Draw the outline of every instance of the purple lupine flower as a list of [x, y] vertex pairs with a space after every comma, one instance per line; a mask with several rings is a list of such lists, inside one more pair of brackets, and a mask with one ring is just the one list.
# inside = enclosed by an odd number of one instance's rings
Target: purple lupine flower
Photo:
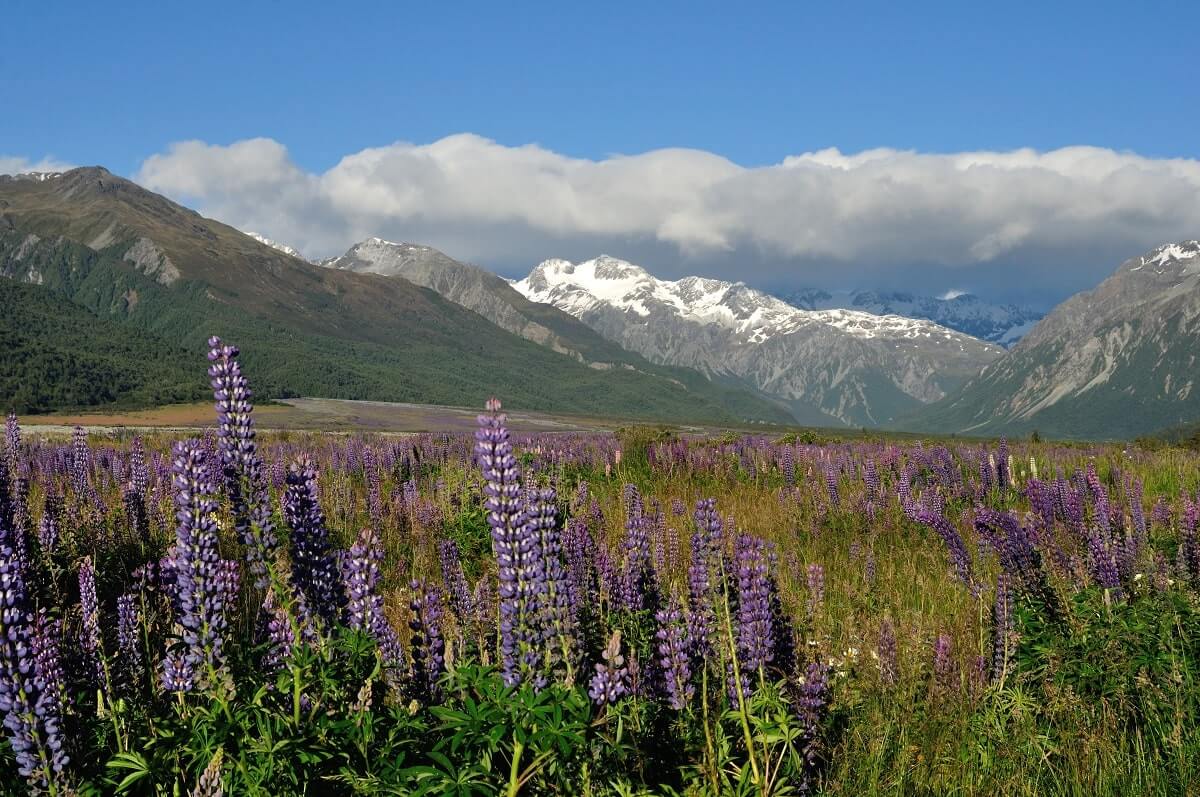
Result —
[[50, 657], [48, 638], [39, 640], [25, 581], [26, 567], [18, 560], [13, 539], [13, 530], [0, 518], [0, 710], [19, 772], [34, 792], [47, 790], [59, 783], [61, 771], [67, 762], [60, 724], [58, 697], [61, 693], [61, 669]]
[[603, 706], [614, 703], [623, 696], [630, 693], [629, 670], [625, 665], [625, 659], [621, 652], [621, 632], [617, 630], [612, 633], [601, 655], [604, 662], [595, 664], [595, 673], [591, 679], [588, 692], [590, 697], [597, 706]]
[[365, 471], [367, 487], [367, 499], [368, 509], [373, 527], [377, 530], [382, 530], [382, 526], [384, 515], [382, 492], [382, 480], [375, 454], [373, 449], [368, 447], [363, 449], [363, 467]]
[[824, 474], [831, 509], [840, 509], [840, 498], [838, 482], [838, 474], [832, 466], [825, 468]]
[[21, 434], [18, 419], [15, 413], [10, 411], [6, 418], [6, 448], [8, 464], [10, 469], [15, 469], [17, 463], [20, 458], [21, 446]]
[[781, 469], [783, 473], [786, 486], [791, 487], [795, 485], [796, 470], [795, 453], [795, 449], [791, 444], [782, 446]]
[[829, 670], [828, 666], [818, 661], [812, 661], [807, 666], [796, 702], [796, 707], [802, 728], [800, 744], [805, 766], [799, 789], [802, 794], [809, 793], [815, 774], [822, 723], [828, 712], [830, 701]]
[[49, 750], [51, 769], [56, 775], [61, 775], [70, 761], [66, 746], [65, 732], [62, 728], [63, 709], [69, 700], [60, 648], [61, 630], [61, 621], [52, 619], [41, 609], [35, 616], [30, 643], [36, 677], [40, 680], [41, 691], [34, 706], [35, 714], [41, 722], [46, 746]]
[[687, 707], [694, 696], [695, 689], [691, 682], [690, 666], [687, 637], [687, 624], [680, 607], [678, 599], [672, 596], [666, 608], [660, 610], [655, 614], [658, 625], [656, 633], [659, 667], [664, 677], [666, 694], [671, 708], [678, 711]]
[[715, 619], [714, 591], [719, 577], [720, 549], [723, 533], [721, 520], [715, 509], [715, 499], [710, 498], [697, 501], [694, 517], [696, 526], [691, 543], [691, 560], [688, 571], [690, 607], [688, 640], [693, 658], [699, 662], [712, 652], [711, 634]]
[[1200, 524], [1200, 503], [1185, 498], [1183, 515], [1181, 519], [1177, 552], [1179, 563], [1180, 576], [1190, 580], [1195, 584], [1200, 584], [1200, 541], [1198, 531]]
[[117, 601], [117, 645], [121, 663], [121, 672], [127, 676], [127, 684], [137, 684], [145, 674], [140, 644], [141, 608], [137, 593], [128, 592], [121, 595]]
[[221, 769], [224, 753], [223, 748], [218, 747], [216, 751], [203, 771], [189, 797], [224, 797]]
[[1013, 632], [1013, 603], [1007, 575], [1002, 573], [998, 576], [993, 611], [993, 625], [992, 629], [993, 639], [992, 682], [1002, 681], [1006, 673], [1010, 649], [1010, 642]]
[[673, 498], [671, 502], [671, 511], [674, 516], [679, 517], [686, 514], [686, 505], [680, 498]]
[[640, 510], [640, 498], [638, 498], [639, 510], [628, 515], [624, 545], [626, 555], [621, 578], [620, 601], [622, 608], [631, 611], [636, 611], [653, 607], [653, 595], [655, 588], [650, 545], [649, 520]]
[[371, 528], [364, 528], [359, 534], [355, 543], [342, 559], [342, 571], [347, 600], [344, 612], [345, 624], [352, 629], [365, 631], [373, 637], [379, 648], [382, 659], [386, 666], [393, 669], [402, 665], [402, 653], [398, 637], [384, 615], [383, 599], [378, 590], [383, 552], [377, 536]]
[[277, 605], [274, 589], [266, 592], [259, 616], [258, 641], [267, 645], [262, 661], [262, 666], [267, 673], [277, 673], [290, 658], [297, 641], [295, 627], [285, 607]]
[[317, 472], [310, 459], [303, 456], [290, 466], [286, 478], [287, 485], [282, 501], [282, 512], [285, 522], [291, 530], [290, 553], [292, 564], [291, 576], [293, 588], [303, 597], [307, 608], [316, 613], [327, 629], [332, 628], [345, 601], [345, 596], [317, 491]]
[[142, 440], [140, 436], [136, 436], [131, 444], [130, 459], [130, 485], [135, 492], [144, 498], [147, 493], [149, 485], [149, 477]]
[[759, 671], [772, 661], [774, 649], [774, 633], [771, 608], [771, 585], [768, 573], [768, 557], [766, 543], [760, 539], [746, 535], [739, 535], [735, 547], [735, 568], [738, 598], [737, 611], [737, 646], [740, 670], [745, 681], [752, 672]]
[[43, 552], [52, 552], [57, 545], [59, 537], [59, 516], [61, 512], [62, 502], [61, 496], [52, 490], [48, 490], [44, 499], [42, 516], [39, 521], [37, 533], [38, 542]]
[[574, 596], [570, 576], [564, 564], [562, 539], [557, 525], [556, 492], [552, 487], [538, 491], [531, 491], [527, 523], [530, 534], [536, 534], [541, 547], [540, 558], [543, 568], [544, 590], [539, 599], [539, 616], [538, 621], [542, 634], [544, 674], [548, 674], [561, 666], [565, 668], [567, 676], [572, 676], [574, 671], [575, 623], [579, 607], [573, 602]]
[[1115, 547], [1105, 524], [1098, 524], [1089, 528], [1087, 536], [1088, 566], [1093, 579], [1101, 588], [1110, 591], [1114, 597], [1119, 599], [1123, 595]]
[[1054, 619], [1061, 617], [1062, 611], [1061, 602], [1049, 582], [1043, 566], [1042, 558], [1034, 543], [1033, 534], [1009, 513], [983, 508], [978, 513], [975, 523], [976, 531], [998, 552], [1003, 570], [1015, 580], [1022, 590], [1040, 600]]
[[539, 659], [538, 650], [541, 634], [536, 625], [539, 598], [544, 586], [539, 535], [529, 533], [523, 504], [519, 473], [499, 400], [492, 398], [486, 404], [487, 414], [478, 416], [479, 428], [476, 432], [475, 454], [485, 481], [485, 504], [497, 564], [500, 624], [500, 655], [504, 682], [512, 687], [533, 676], [532, 669]]
[[1011, 474], [1009, 471], [1009, 450], [1006, 437], [1002, 437], [999, 442], [996, 459], [996, 479], [1001, 495], [1005, 495], [1011, 484]]
[[276, 557], [277, 541], [272, 521], [263, 462], [257, 450], [253, 417], [252, 393], [238, 363], [239, 349], [235, 346], [223, 344], [219, 337], [209, 338], [209, 371], [218, 420], [219, 440], [218, 448], [224, 484], [232, 505], [235, 527], [244, 546], [248, 566], [258, 588], [265, 588], [269, 582], [268, 571]]
[[99, 608], [96, 589], [96, 576], [92, 558], [88, 556], [81, 560], [78, 573], [78, 578], [82, 624], [80, 643], [84, 656], [89, 679], [93, 687], [104, 687], [106, 682], [100, 626]]
[[935, 531], [945, 543], [950, 560], [958, 579], [975, 595], [978, 589], [973, 579], [970, 555], [959, 531], [941, 512], [923, 508], [917, 514], [918, 521]]
[[824, 601], [825, 581], [825, 571], [821, 564], [813, 563], [806, 566], [806, 582], [808, 595], [807, 607], [810, 618], [816, 615]]
[[413, 594], [410, 604], [412, 615], [409, 626], [412, 633], [411, 647], [412, 667], [412, 684], [415, 698], [423, 702], [429, 702], [438, 698], [438, 680], [445, 670], [444, 643], [441, 633], [441, 596], [436, 586], [415, 578], [410, 584]]
[[164, 690], [168, 692], [179, 693], [190, 692], [196, 688], [196, 679], [195, 670], [185, 654], [179, 651], [172, 651], [167, 653], [162, 662], [161, 684]]
[[867, 459], [864, 466], [864, 472], [863, 477], [866, 490], [866, 496], [869, 501], [873, 501], [880, 496], [880, 480], [874, 459]]
[[886, 617], [881, 624], [877, 647], [881, 683], [884, 687], [889, 688], [896, 686], [899, 680], [897, 640], [892, 622]]
[[463, 570], [458, 545], [454, 540], [447, 538], [438, 540], [438, 551], [443, 577], [443, 581], [448, 595], [451, 608], [461, 625], [472, 623], [475, 616], [475, 607], [472, 593]]
[[939, 693], [946, 694], [954, 690], [954, 665], [951, 657], [952, 647], [951, 637], [945, 634], [940, 634], [935, 641], [934, 648], [933, 666], [935, 687]]
[[[172, 480], [174, 484], [177, 525], [173, 566], [180, 609], [180, 621], [187, 668], [193, 675], [200, 669], [208, 679], [217, 679], [224, 668], [225, 599], [218, 548], [215, 490], [205, 448], [195, 439], [176, 443], [173, 450]], [[170, 678], [179, 675], [175, 683], [184, 683], [189, 679], [182, 677], [183, 669], [176, 660], [171, 662], [176, 671], [163, 677]]]
[[1169, 528], [1172, 520], [1172, 514], [1171, 509], [1164, 496], [1159, 496], [1156, 500], [1151, 511], [1151, 522], [1160, 527], [1165, 528]]
[[126, 517], [132, 532], [133, 539], [145, 544], [150, 541], [149, 519], [147, 513], [144, 498], [144, 494], [139, 492], [130, 485], [122, 493], [122, 500]]

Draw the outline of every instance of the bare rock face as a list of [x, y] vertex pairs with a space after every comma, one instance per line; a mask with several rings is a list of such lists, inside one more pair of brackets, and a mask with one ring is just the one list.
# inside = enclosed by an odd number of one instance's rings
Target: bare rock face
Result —
[[913, 418], [912, 427], [981, 433], [1035, 431], [1056, 436], [1106, 439], [1129, 437], [1200, 419], [1200, 362], [1200, 241], [1166, 244], [1125, 262], [1096, 288], [1068, 298], [1039, 323], [1005, 356], [963, 387], [960, 392]]
[[876, 426], [927, 402], [938, 400], [1002, 354], [1002, 348], [925, 320], [839, 309], [813, 311], [801, 309], [739, 283], [694, 277], [671, 282], [657, 279], [637, 265], [603, 256], [577, 265], [563, 260], [546, 260], [514, 286], [531, 300], [552, 304], [579, 318], [604, 336], [654, 362], [695, 368], [714, 377], [728, 376], [747, 381], [766, 394], [785, 400], [802, 421]]
[[403, 278], [418, 285], [429, 288], [451, 301], [474, 311], [498, 326], [531, 341], [584, 361], [587, 357], [567, 337], [559, 334], [531, 315], [528, 301], [504, 280], [494, 274], [476, 266], [460, 262], [431, 247], [387, 241], [379, 238], [371, 238], [350, 248], [344, 255], [322, 261], [320, 265], [331, 268]]
[[169, 285], [175, 282], [180, 276], [179, 270], [167, 255], [149, 238], [141, 237], [124, 253], [123, 259], [130, 262], [143, 273], [154, 278], [160, 284]]

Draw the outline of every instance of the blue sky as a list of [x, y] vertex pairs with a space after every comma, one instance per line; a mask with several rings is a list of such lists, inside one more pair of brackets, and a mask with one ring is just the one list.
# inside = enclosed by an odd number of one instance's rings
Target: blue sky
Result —
[[547, 4], [450, 3], [63, 3], [10, 0], [0, 32], [5, 105], [27, 111], [7, 117], [0, 133], [0, 151], [36, 157], [49, 153], [76, 163], [100, 162], [127, 173], [171, 141], [196, 138], [217, 143], [264, 135], [286, 142], [297, 162], [310, 169], [326, 169], [345, 153], [399, 139], [421, 142], [471, 131], [506, 144], [540, 143], [571, 156], [593, 157], [679, 145], [715, 151], [745, 166], [773, 162], [788, 154], [834, 146], [849, 151], [881, 146], [936, 152], [1091, 144], [1159, 156], [1200, 156], [1200, 60], [1192, 36], [1200, 26], [1198, 3], [726, 3]]
[[[496, 3], [64, 3], [9, 0], [0, 29], [0, 95], [8, 112], [0, 129], [0, 157], [105, 165], [121, 174], [146, 177], [146, 160], [185, 140], [221, 146], [263, 137], [284, 146], [289, 167], [310, 177], [326, 174], [346, 156], [399, 142], [427, 145], [466, 132], [508, 148], [536, 145], [565, 158], [595, 161], [677, 147], [701, 150], [744, 167], [773, 166], [792, 156], [834, 148], [847, 155], [879, 147], [930, 154], [1092, 146], [1152, 159], [1200, 159], [1200, 60], [1194, 41], [1200, 14], [1198, 3], [695, 3], [517, 4], [517, 11]], [[631, 229], [609, 240], [558, 232], [543, 241], [582, 256], [589, 245], [626, 246], [637, 254], [662, 258], [667, 273], [710, 262], [670, 237]], [[819, 282], [834, 250], [777, 252], [758, 244], [753, 259], [794, 262], [802, 270], [781, 281]], [[212, 184], [162, 179], [157, 188], [208, 210], [223, 207]], [[392, 234], [424, 233], [443, 243], [457, 238], [397, 217]], [[953, 266], [954, 252], [913, 255], [933, 272]], [[313, 250], [335, 249], [343, 242], [334, 233], [299, 244]], [[493, 256], [499, 270], [521, 266], [525, 251]], [[944, 289], [981, 286], [989, 280], [950, 284], [953, 274], [936, 274]], [[305, 229], [305, 221], [276, 222], [278, 235]], [[344, 236], [380, 220], [346, 221]], [[1061, 293], [1084, 279], [1078, 274], [1049, 291]], [[483, 260], [499, 246], [464, 253]]]

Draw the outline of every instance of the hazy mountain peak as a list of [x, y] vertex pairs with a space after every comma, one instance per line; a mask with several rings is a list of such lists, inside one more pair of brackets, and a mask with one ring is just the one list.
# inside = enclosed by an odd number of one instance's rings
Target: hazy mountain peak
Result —
[[1010, 304], [995, 304], [969, 293], [959, 293], [951, 298], [924, 296], [899, 291], [885, 292], [865, 290], [833, 292], [809, 289], [782, 294], [782, 299], [797, 307], [811, 310], [845, 308], [883, 315], [892, 314], [911, 318], [924, 319], [975, 337], [1005, 346], [1011, 346], [1033, 327], [1042, 314], [1029, 308]]

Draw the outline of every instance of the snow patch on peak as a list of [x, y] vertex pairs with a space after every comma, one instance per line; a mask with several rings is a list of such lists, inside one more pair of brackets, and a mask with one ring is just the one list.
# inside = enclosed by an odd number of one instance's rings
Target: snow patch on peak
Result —
[[1179, 243], [1167, 244], [1159, 247], [1152, 251], [1149, 257], [1145, 256], [1141, 258], [1142, 265], [1152, 264], [1162, 266], [1171, 261], [1179, 261], [1194, 258], [1200, 255], [1200, 241], [1193, 240]]
[[290, 246], [273, 240], [256, 232], [250, 231], [244, 231], [245, 234], [259, 242], [276, 250], [300, 259], [305, 259], [301, 253], [296, 249]]
[[743, 284], [692, 275], [673, 282], [656, 278], [640, 266], [606, 255], [576, 264], [560, 259], [544, 261], [533, 269], [528, 277], [512, 284], [530, 300], [553, 305], [577, 317], [606, 306], [645, 318], [654, 313], [664, 313], [703, 325], [717, 325], [728, 330], [739, 342], [757, 345], [776, 337], [819, 326], [831, 327], [858, 338], [914, 339], [936, 337], [965, 345], [973, 339], [932, 322], [895, 315], [879, 315], [848, 309], [804, 310]]

